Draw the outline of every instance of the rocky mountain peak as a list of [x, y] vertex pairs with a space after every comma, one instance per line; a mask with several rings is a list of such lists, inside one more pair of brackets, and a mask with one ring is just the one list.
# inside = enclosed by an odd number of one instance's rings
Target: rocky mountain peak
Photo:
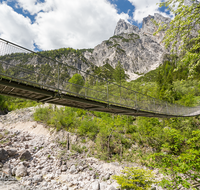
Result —
[[125, 21], [126, 20], [120, 19], [117, 23], [117, 25], [114, 32], [114, 35], [118, 35], [124, 33], [125, 33], [129, 34], [134, 33], [138, 34], [140, 30], [137, 26], [133, 25], [130, 24]]
[[152, 19], [156, 21], [156, 22], [160, 24], [160, 23], [169, 24], [171, 20], [169, 17], [165, 17], [158, 13], [154, 13], [154, 16], [150, 15], [144, 18], [143, 17], [143, 22], [142, 27], [140, 31], [143, 33], [154, 35], [152, 34], [157, 30], [157, 26], [153, 23]]
[[141, 33], [149, 34], [153, 35], [153, 34], [156, 30], [157, 29], [155, 25], [152, 21], [153, 18], [156, 22], [160, 23], [164, 22], [162, 23], [168, 24], [171, 20], [170, 18], [162, 16], [162, 15], [158, 13], [154, 13], [154, 16], [150, 15], [144, 18], [143, 19], [142, 28], [140, 29], [136, 26], [129, 23], [122, 19], [120, 19], [117, 23], [117, 25], [114, 32], [114, 35], [119, 35], [123, 33], [131, 34], [132, 33], [138, 34]]
[[184, 5], [189, 6], [191, 6], [193, 2], [190, 0], [184, 0]]
[[130, 80], [134, 80], [135, 78], [139, 77], [138, 73], [140, 74], [144, 74], [158, 67], [162, 62], [163, 57], [166, 51], [162, 42], [165, 33], [163, 30], [154, 36], [153, 33], [157, 30], [157, 26], [152, 21], [152, 19], [159, 23], [164, 23], [168, 24], [170, 22], [170, 18], [165, 17], [157, 13], [156, 12], [153, 16], [149, 15], [143, 19], [143, 25], [141, 29], [136, 26], [132, 25], [121, 18], [117, 23], [117, 25], [114, 32], [114, 36], [111, 37], [95, 47], [93, 52], [85, 52], [84, 54], [85, 58], [91, 62], [95, 65], [99, 66], [103, 66], [104, 64], [108, 64], [115, 68], [119, 60], [130, 77]]

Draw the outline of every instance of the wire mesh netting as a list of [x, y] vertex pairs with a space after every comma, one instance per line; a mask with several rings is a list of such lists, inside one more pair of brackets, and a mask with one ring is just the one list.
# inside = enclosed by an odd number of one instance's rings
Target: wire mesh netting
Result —
[[181, 116], [190, 116], [199, 114], [200, 107], [187, 107], [175, 104], [172, 104], [137, 92], [115, 83], [106, 80], [84, 71], [80, 70], [80, 66], [69, 65], [60, 59], [48, 57], [43, 55], [41, 51], [37, 53], [12, 43], [0, 38], [0, 74], [2, 78], [10, 79], [21, 82], [40, 87], [58, 92], [58, 93], [69, 94], [81, 97], [95, 100], [124, 107], [132, 108], [132, 109], [168, 115]]

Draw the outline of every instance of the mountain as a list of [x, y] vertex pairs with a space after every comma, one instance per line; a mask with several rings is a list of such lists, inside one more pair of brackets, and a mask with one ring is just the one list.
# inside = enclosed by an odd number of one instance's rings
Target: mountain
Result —
[[107, 63], [111, 65], [114, 69], [118, 61], [120, 61], [126, 71], [130, 75], [130, 79], [135, 79], [139, 77], [139, 75], [144, 74], [158, 67], [162, 63], [163, 57], [166, 52], [163, 43], [162, 45], [162, 40], [164, 36], [164, 31], [161, 32], [154, 36], [153, 33], [157, 30], [157, 26], [153, 23], [151, 19], [154, 19], [156, 22], [168, 24], [170, 22], [170, 18], [163, 17], [162, 15], [155, 13], [154, 16], [149, 16], [144, 18], [142, 28], [140, 29], [136, 26], [130, 24], [121, 19], [119, 20], [115, 29], [114, 34], [109, 40], [104, 41], [100, 44], [95, 47], [93, 52], [84, 52], [85, 58], [97, 66], [101, 66]]
[[[110, 72], [114, 69], [119, 61], [120, 61], [129, 77], [131, 81], [146, 73], [157, 68], [162, 62], [164, 56], [167, 52], [162, 43], [162, 41], [165, 32], [163, 30], [154, 36], [153, 33], [157, 30], [157, 26], [152, 21], [153, 18], [157, 23], [162, 23], [169, 24], [170, 18], [163, 17], [162, 15], [155, 13], [154, 16], [149, 16], [144, 18], [142, 28], [140, 29], [136, 26], [130, 24], [121, 19], [118, 22], [114, 32], [114, 35], [92, 49], [77, 50], [70, 48], [62, 48], [57, 50], [53, 50], [40, 52], [38, 54], [57, 60], [63, 64], [60, 68], [60, 80], [64, 81], [78, 71], [67, 67], [68, 65], [88, 73], [95, 73], [95, 68], [105, 66], [109, 68]], [[45, 81], [52, 83], [53, 76], [57, 76], [57, 65], [54, 64], [54, 61], [47, 61], [46, 58], [33, 54], [19, 54], [1, 56], [0, 60], [4, 69], [8, 67], [8, 65], [13, 66], [19, 65], [25, 68], [38, 71], [42, 76], [36, 80]], [[53, 84], [57, 84], [56, 78]], [[51, 76], [52, 79], [46, 80]], [[29, 78], [34, 76], [28, 75]], [[15, 75], [19, 75], [17, 71]], [[44, 77], [46, 75], [49, 77]]]

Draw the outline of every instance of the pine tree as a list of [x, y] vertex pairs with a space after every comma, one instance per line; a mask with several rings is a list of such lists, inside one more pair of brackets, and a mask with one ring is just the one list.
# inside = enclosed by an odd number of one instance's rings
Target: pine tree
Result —
[[125, 75], [125, 70], [124, 70], [122, 65], [119, 60], [118, 62], [115, 69], [113, 73], [113, 77], [117, 83], [119, 83], [124, 80], [128, 79], [129, 77], [126, 73]]

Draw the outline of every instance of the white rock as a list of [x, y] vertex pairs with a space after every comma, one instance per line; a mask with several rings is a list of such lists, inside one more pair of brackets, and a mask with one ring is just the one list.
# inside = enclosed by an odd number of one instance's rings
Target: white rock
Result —
[[14, 167], [11, 172], [11, 173], [14, 177], [16, 174], [17, 167]]
[[117, 190], [117, 188], [116, 188], [111, 185], [111, 186], [108, 187], [107, 190]]
[[105, 180], [109, 180], [110, 176], [109, 172], [108, 174], [106, 174], [104, 178]]
[[76, 168], [75, 165], [72, 165], [70, 168], [69, 172], [71, 173], [71, 174], [76, 172]]
[[100, 185], [100, 190], [106, 190], [107, 186], [107, 183], [105, 182], [101, 182]]
[[68, 190], [68, 187], [67, 186], [63, 186], [62, 189], [63, 190]]
[[85, 184], [84, 182], [80, 182], [79, 185], [80, 188], [83, 188]]
[[11, 174], [11, 167], [9, 162], [8, 162], [4, 164], [2, 170], [6, 175], [10, 176]]
[[100, 186], [98, 181], [95, 181], [95, 182], [91, 184], [91, 189], [94, 190], [100, 190]]
[[43, 176], [41, 175], [35, 175], [33, 178], [33, 182], [36, 183], [41, 182], [43, 180]]
[[79, 170], [82, 171], [83, 170], [83, 166], [79, 166]]
[[21, 165], [17, 166], [16, 172], [15, 172], [17, 177], [23, 177], [27, 175], [27, 169], [23, 164], [19, 164]]

